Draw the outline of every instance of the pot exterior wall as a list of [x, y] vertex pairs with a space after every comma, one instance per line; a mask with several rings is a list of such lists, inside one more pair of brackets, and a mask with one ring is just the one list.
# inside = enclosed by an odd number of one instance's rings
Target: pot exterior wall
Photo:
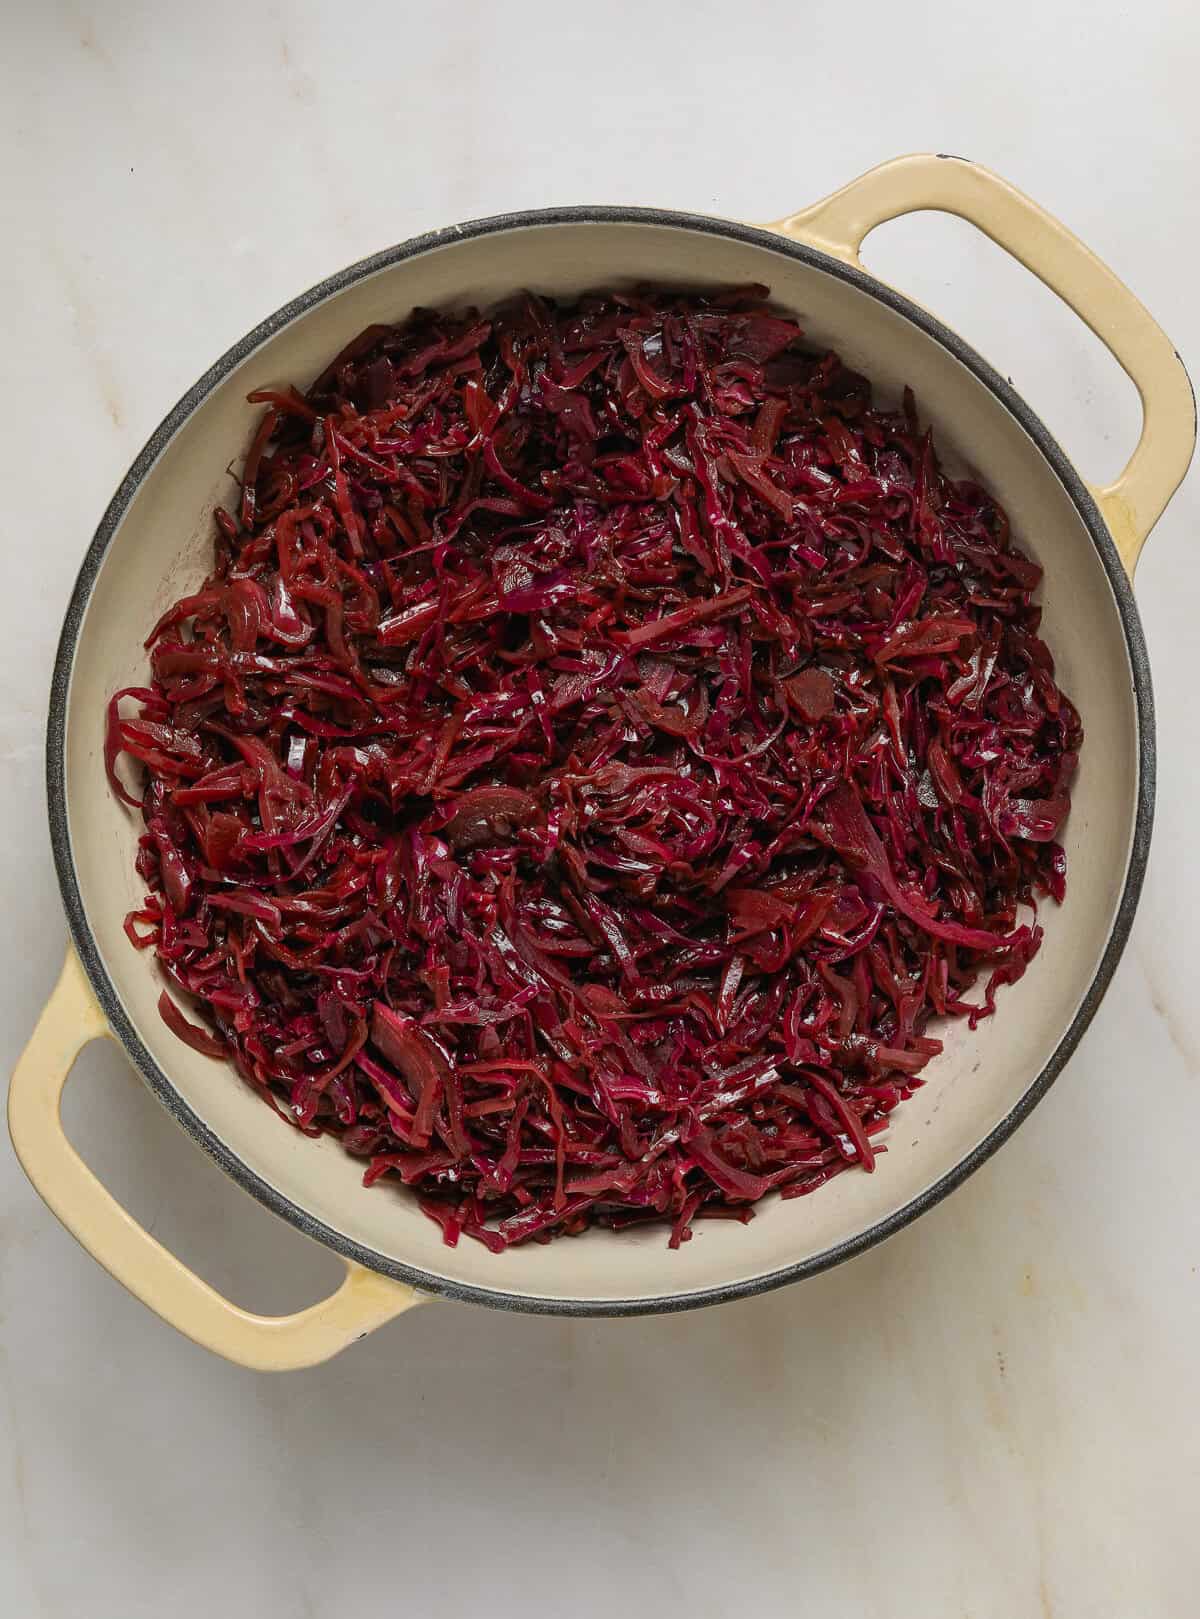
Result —
[[[122, 486], [89, 554], [64, 634], [50, 726], [51, 812], [59, 867], [75, 942], [106, 1014], [155, 1092], [235, 1177], [281, 1214], [362, 1264], [433, 1290], [517, 1308], [599, 1312], [683, 1307], [778, 1283], [835, 1261], [904, 1222], [983, 1158], [1047, 1086], [1080, 1034], [1112, 970], [1130, 920], [1148, 840], [1152, 777], [1149, 681], [1129, 587], [1094, 504], [1044, 429], [996, 374], [934, 321], [852, 268], [757, 230], [683, 216], [616, 210], [571, 210], [463, 226], [352, 269], [274, 318], [216, 366], [166, 422]], [[761, 280], [819, 344], [835, 348], [892, 402], [908, 384], [951, 469], [979, 476], [1008, 509], [1017, 542], [1044, 566], [1045, 637], [1057, 654], [1060, 681], [1081, 709], [1087, 737], [1065, 836], [1070, 877], [1066, 905], [1044, 908], [1045, 946], [1024, 980], [1002, 992], [998, 1013], [974, 1034], [955, 1024], [924, 1088], [897, 1113], [876, 1173], [842, 1175], [812, 1198], [766, 1203], [749, 1226], [712, 1221], [681, 1252], [668, 1252], [661, 1232], [589, 1233], [584, 1239], [492, 1255], [468, 1241], [451, 1250], [403, 1192], [361, 1188], [361, 1167], [329, 1137], [316, 1143], [284, 1127], [246, 1086], [172, 1037], [154, 1009], [160, 987], [152, 960], [130, 949], [121, 922], [142, 895], [132, 860], [140, 823], [107, 792], [102, 761], [105, 698], [145, 677], [144, 635], [161, 610], [208, 572], [212, 507], [232, 498], [226, 467], [242, 454], [258, 410], [244, 402], [251, 387], [310, 378], [362, 326], [402, 318], [414, 304], [489, 305], [522, 286], [557, 295], [640, 280], [695, 288]]]

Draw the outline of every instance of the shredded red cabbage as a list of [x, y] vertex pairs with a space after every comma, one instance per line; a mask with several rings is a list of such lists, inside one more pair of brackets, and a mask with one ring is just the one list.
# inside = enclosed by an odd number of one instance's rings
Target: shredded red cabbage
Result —
[[[979, 484], [946, 477], [908, 394], [899, 412], [873, 406], [869, 385], [748, 288], [718, 295], [608, 294], [565, 305], [526, 295], [490, 315], [417, 312], [404, 325], [368, 328], [303, 395], [290, 387], [250, 395], [267, 407], [247, 457], [239, 509], [216, 512], [216, 564], [202, 588], [172, 605], [149, 634], [151, 683], [111, 698], [106, 763], [113, 788], [145, 817], [136, 866], [150, 891], [126, 929], [206, 1021], [200, 1029], [164, 994], [162, 1015], [182, 1040], [223, 1058], [300, 1130], [336, 1132], [374, 1180], [398, 1176], [454, 1245], [463, 1232], [496, 1249], [588, 1228], [666, 1222], [677, 1247], [699, 1216], [748, 1219], [758, 1198], [806, 1194], [850, 1164], [871, 1170], [887, 1118], [940, 1047], [931, 1018], [984, 1016], [1039, 949], [1034, 899], [1065, 894], [1061, 829], [1082, 729], [1038, 632], [1038, 567], [1011, 543], [1005, 513]], [[145, 767], [140, 795], [117, 779], [121, 753]]]

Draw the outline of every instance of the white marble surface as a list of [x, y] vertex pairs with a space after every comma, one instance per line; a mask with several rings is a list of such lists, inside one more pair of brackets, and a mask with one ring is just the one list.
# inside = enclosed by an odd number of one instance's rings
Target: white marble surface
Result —
[[[1197, 602], [1200, 598], [1200, 473], [1155, 533], [1137, 580], [1160, 704], [1160, 798], [1154, 857], [1132, 943], [1093, 1029], [1047, 1101], [1007, 1147], [952, 1199], [880, 1249], [824, 1277], [755, 1301], [674, 1319], [571, 1324], [434, 1305], [317, 1370], [270, 1381], [219, 1364], [150, 1317], [76, 1248], [0, 1149], [0, 1613], [17, 1616], [327, 1619], [349, 1613], [498, 1614], [814, 1615], [814, 1619], [1175, 1619], [1196, 1612], [1194, 1523], [1200, 1468], [1193, 1374], [1200, 1346], [1199, 1008], [1196, 987]], [[1141, 293], [1196, 370], [1200, 23], [1193, 0], [918, 0], [839, 7], [786, 0], [545, 6], [466, 0], [451, 8], [386, 4], [9, 4], [0, 31], [0, 466], [0, 762], [0, 1043], [10, 1065], [55, 975], [65, 937], [43, 819], [42, 736], [48, 674], [61, 615], [85, 541], [125, 466], [168, 406], [226, 345], [293, 293], [352, 259], [427, 227], [506, 208], [572, 201], [654, 202], [745, 217], [777, 217], [894, 152], [934, 147], [987, 161], [1060, 214]], [[90, 1050], [80, 1063], [68, 1108], [73, 1135], [97, 1169], [161, 1237], [244, 1304], [283, 1309], [317, 1296], [337, 1265], [238, 1193], [176, 1130], [114, 1051]], [[1099, 347], [1035, 285], [962, 226], [925, 217], [881, 231], [867, 258], [963, 329], [1029, 395], [1088, 476], [1116, 470], [1137, 431], [1133, 394]]]

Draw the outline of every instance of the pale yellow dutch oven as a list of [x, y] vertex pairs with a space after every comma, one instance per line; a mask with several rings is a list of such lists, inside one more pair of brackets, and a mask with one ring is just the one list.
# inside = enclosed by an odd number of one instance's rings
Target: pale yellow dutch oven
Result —
[[[88, 552], [67, 614], [54, 681], [48, 736], [49, 818], [74, 949], [11, 1081], [9, 1124], [23, 1167], [47, 1203], [97, 1260], [146, 1304], [196, 1341], [247, 1367], [284, 1368], [316, 1363], [431, 1295], [546, 1313], [614, 1314], [672, 1310], [730, 1299], [810, 1275], [889, 1235], [955, 1186], [1003, 1141], [1049, 1087], [1096, 1009], [1127, 937], [1147, 855], [1154, 777], [1152, 700], [1143, 643], [1129, 580], [1143, 542], [1186, 470], [1195, 440], [1195, 407], [1185, 371], [1166, 336], [1126, 288], [1069, 232], [996, 176], [960, 159], [913, 155], [877, 168], [821, 203], [766, 228], [652, 210], [579, 208], [511, 215], [450, 228], [386, 251], [330, 279], [267, 320], [220, 360], [166, 418], [119, 489]], [[523, 286], [557, 294], [637, 280], [695, 286], [756, 281], [893, 399], [911, 384], [945, 451], [979, 473], [1008, 509], [1018, 541], [1045, 566], [1045, 632], [1086, 724], [1086, 741], [1066, 835], [1071, 884], [1065, 906], [1046, 910], [1044, 951], [975, 1036], [956, 1024], [875, 1174], [845, 1174], [810, 1199], [768, 1202], [749, 1226], [712, 1221], [680, 1252], [669, 1252], [660, 1231], [606, 1233], [494, 1255], [470, 1241], [453, 1250], [404, 1195], [361, 1187], [361, 1167], [330, 1138], [315, 1143], [284, 1127], [247, 1086], [176, 1040], [157, 1016], [154, 963], [128, 947], [121, 921], [141, 895], [132, 860], [139, 823], [107, 791], [101, 764], [105, 696], [144, 679], [143, 635], [162, 609], [207, 572], [213, 503], [230, 499], [226, 467], [244, 448], [254, 413], [244, 396], [256, 384], [309, 378], [358, 330], [421, 305], [489, 304]], [[331, 1299], [293, 1316], [266, 1319], [233, 1306], [187, 1269], [115, 1203], [68, 1144], [59, 1122], [60, 1093], [77, 1052], [102, 1035], [119, 1039], [156, 1095], [231, 1175], [269, 1207], [346, 1258], [347, 1278]], [[1109, 347], [1141, 393], [1145, 426], [1133, 458], [1114, 485], [1090, 489], [1014, 390], [947, 328], [865, 272], [857, 256], [865, 235], [882, 221], [927, 208], [967, 218], [1052, 287]]]

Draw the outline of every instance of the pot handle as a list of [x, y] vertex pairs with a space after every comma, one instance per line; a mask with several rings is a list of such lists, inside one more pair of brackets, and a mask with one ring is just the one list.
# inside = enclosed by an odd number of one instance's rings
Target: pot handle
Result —
[[913, 154], [879, 165], [823, 200], [766, 227], [812, 245], [861, 270], [861, 242], [878, 225], [914, 211], [933, 210], [957, 215], [984, 233], [1035, 274], [1077, 314], [1105, 344], [1137, 388], [1144, 412], [1141, 436], [1129, 463], [1113, 484], [1091, 488], [1130, 576], [1146, 539], [1187, 470], [1196, 438], [1196, 407], [1191, 385], [1181, 360], [1166, 335], [1132, 293], [1081, 241], [1028, 197], [982, 166], [949, 155]]
[[11, 1077], [8, 1108], [9, 1127], [16, 1154], [39, 1195], [84, 1248], [141, 1302], [195, 1342], [238, 1365], [255, 1370], [289, 1370], [321, 1363], [424, 1299], [415, 1290], [349, 1261], [345, 1280], [330, 1297], [296, 1314], [274, 1317], [247, 1312], [220, 1295], [144, 1230], [98, 1181], [67, 1140], [60, 1117], [61, 1093], [77, 1055], [89, 1042], [112, 1034], [75, 951], [70, 949], [59, 980]]

